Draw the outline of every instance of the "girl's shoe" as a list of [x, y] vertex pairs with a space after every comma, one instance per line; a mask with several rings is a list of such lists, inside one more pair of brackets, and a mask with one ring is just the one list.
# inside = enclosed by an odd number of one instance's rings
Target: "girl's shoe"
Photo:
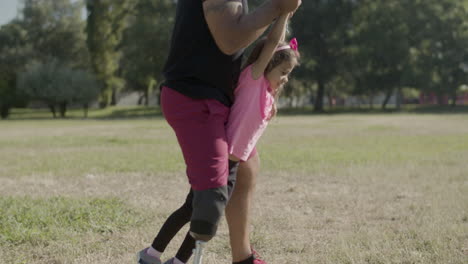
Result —
[[137, 264], [162, 264], [161, 260], [146, 253], [148, 248], [146, 248], [137, 253]]
[[252, 247], [251, 249], [252, 253], [254, 257], [254, 259], [253, 263], [256, 264], [266, 264], [268, 263], [263, 260], [261, 260], [259, 255]]

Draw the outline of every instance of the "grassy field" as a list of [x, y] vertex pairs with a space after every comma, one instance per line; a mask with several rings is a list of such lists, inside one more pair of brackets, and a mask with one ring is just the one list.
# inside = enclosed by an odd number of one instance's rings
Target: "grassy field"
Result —
[[[396, 114], [366, 113], [362, 114], [308, 115], [280, 116], [274, 120], [259, 144], [262, 167], [255, 198], [252, 242], [269, 264], [300, 263], [354, 264], [358, 263], [381, 264], [456, 264], [468, 263], [468, 117], [467, 113], [451, 114], [414, 113]], [[80, 120], [80, 113], [71, 113], [72, 119], [62, 120], [48, 119], [45, 112], [34, 113], [18, 111], [13, 114], [13, 120], [0, 122], [0, 263], [11, 264], [58, 264], [133, 263], [135, 252], [149, 244], [165, 219], [183, 200], [188, 188], [184, 174], [184, 165], [174, 134], [158, 112], [133, 109], [128, 116], [141, 116], [150, 118], [126, 119], [114, 112], [90, 112], [91, 120]], [[205, 264], [230, 263], [227, 227], [223, 221], [218, 235], [208, 246], [205, 258]], [[164, 254], [171, 258], [185, 234], [185, 228]]]

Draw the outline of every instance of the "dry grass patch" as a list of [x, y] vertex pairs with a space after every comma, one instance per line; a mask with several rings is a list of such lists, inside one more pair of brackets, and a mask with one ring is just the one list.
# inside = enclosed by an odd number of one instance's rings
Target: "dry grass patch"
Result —
[[[352, 115], [280, 117], [275, 120], [259, 144], [262, 166], [254, 206], [252, 242], [268, 263], [379, 264], [418, 264], [447, 263], [460, 264], [468, 262], [468, 120], [465, 115], [397, 115]], [[0, 263], [56, 264], [133, 263], [135, 252], [149, 244], [167, 216], [182, 203], [188, 190], [184, 175], [184, 165], [174, 135], [163, 120], [144, 120], [84, 121], [79, 120], [2, 122], [0, 132], [0, 200], [15, 206], [2, 206], [1, 226], [11, 225], [10, 220], [20, 218], [45, 219], [45, 226], [56, 233], [42, 232], [40, 243], [27, 239], [20, 243], [5, 239], [0, 250]], [[132, 221], [124, 222], [106, 220], [104, 226], [119, 225], [110, 232], [101, 232], [91, 228], [77, 229], [70, 223], [49, 220], [59, 212], [92, 212], [96, 215], [109, 214], [105, 206], [93, 204], [91, 200], [111, 204], [112, 214], [127, 216]], [[231, 263], [227, 227], [223, 221], [218, 236], [208, 245], [205, 264]], [[165, 256], [172, 257], [185, 234], [186, 228], [168, 248]], [[25, 224], [19, 232], [8, 231], [11, 236], [36, 231], [35, 224]], [[85, 227], [93, 221], [82, 219], [81, 226]]]

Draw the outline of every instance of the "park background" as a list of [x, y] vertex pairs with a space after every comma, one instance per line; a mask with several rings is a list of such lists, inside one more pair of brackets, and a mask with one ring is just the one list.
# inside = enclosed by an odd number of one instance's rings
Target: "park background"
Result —
[[[435, 105], [468, 105], [468, 0], [406, 0], [402, 1], [332, 0], [327, 1], [305, 1], [290, 23], [290, 36], [298, 39], [302, 58], [300, 67], [294, 71], [292, 80], [286, 87], [280, 101], [283, 108], [308, 107], [316, 112], [339, 108], [364, 108], [401, 109], [404, 104]], [[17, 16], [0, 27], [0, 111], [2, 118], [8, 118], [12, 109], [46, 107], [56, 116], [66, 117], [67, 109], [81, 107], [85, 109], [118, 105], [157, 105], [163, 66], [168, 52], [176, 2], [168, 0], [79, 1], [75, 0], [17, 0]], [[259, 5], [262, 1], [251, 1], [251, 10]]]
[[[279, 114], [257, 146], [263, 163], [258, 181], [252, 223], [252, 243], [269, 263], [360, 263], [387, 264], [468, 263], [468, 41], [468, 0], [305, 0], [291, 22], [289, 35], [298, 39], [302, 60], [281, 97]], [[17, 15], [0, 26], [0, 107], [2, 119], [0, 123], [0, 264], [133, 263], [135, 252], [148, 245], [167, 216], [182, 202], [189, 187], [185, 180], [183, 159], [172, 131], [159, 111], [158, 98], [161, 70], [167, 55], [175, 8], [175, 1], [155, 0], [22, 0], [17, 2]], [[218, 235], [207, 247], [206, 264], [230, 263], [227, 228], [223, 221]], [[167, 257], [174, 253], [183, 238], [183, 233], [169, 246]], [[263, 1], [250, 1], [252, 9]], [[0, 10], [7, 3], [0, 0]]]

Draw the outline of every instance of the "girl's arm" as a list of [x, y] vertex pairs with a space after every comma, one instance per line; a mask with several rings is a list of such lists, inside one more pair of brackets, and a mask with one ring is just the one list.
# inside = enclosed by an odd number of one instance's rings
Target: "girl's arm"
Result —
[[253, 63], [252, 68], [252, 78], [256, 79], [260, 78], [263, 74], [275, 52], [278, 46], [279, 42], [284, 40], [285, 36], [287, 22], [289, 17], [289, 13], [284, 15], [280, 16], [274, 24], [271, 30], [268, 35], [263, 48], [260, 54], [258, 59]]

